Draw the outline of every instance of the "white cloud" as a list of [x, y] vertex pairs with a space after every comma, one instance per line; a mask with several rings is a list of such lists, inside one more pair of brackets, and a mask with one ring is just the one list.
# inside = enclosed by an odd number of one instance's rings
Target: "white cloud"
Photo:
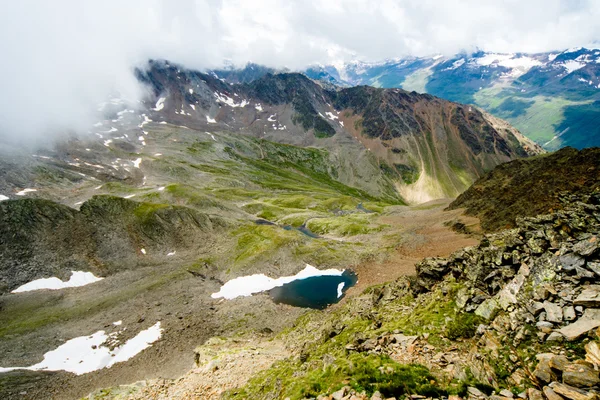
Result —
[[193, 68], [208, 68], [220, 66], [225, 58], [239, 65], [250, 61], [280, 67], [300, 68], [315, 62], [325, 63], [356, 58], [374, 60], [409, 55], [449, 54], [479, 48], [501, 52], [540, 52], [589, 44], [599, 37], [600, 2], [589, 0], [509, 0], [501, 1], [467, 0], [383, 0], [376, 2], [369, 0], [187, 0], [92, 0], [88, 1], [72, 0], [22, 0], [3, 4], [0, 20], [0, 49], [3, 59], [0, 69], [0, 138], [10, 136], [40, 138], [41, 134], [51, 130], [84, 129], [92, 119], [97, 104], [116, 91], [133, 100], [139, 99], [143, 92], [131, 74], [132, 67], [143, 64], [148, 58], [166, 58]]

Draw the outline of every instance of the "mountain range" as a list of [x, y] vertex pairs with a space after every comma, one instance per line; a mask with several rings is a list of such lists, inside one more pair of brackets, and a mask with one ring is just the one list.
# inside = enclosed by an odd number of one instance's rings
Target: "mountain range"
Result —
[[308, 76], [354, 85], [365, 84], [381, 87], [396, 87], [428, 93], [457, 102], [476, 105], [498, 117], [505, 119], [534, 141], [551, 151], [565, 145], [580, 148], [598, 146], [600, 142], [598, 128], [600, 89], [600, 49], [573, 48], [562, 51], [533, 54], [516, 53], [507, 54], [479, 51], [472, 54], [459, 54], [451, 57], [405, 58], [376, 63], [356, 62], [334, 66], [315, 67], [306, 71]]
[[[312, 66], [302, 72], [311, 78], [340, 86], [367, 85], [384, 88], [400, 88], [421, 93], [427, 93], [456, 102], [475, 105], [494, 115], [509, 122], [529, 138], [548, 150], [554, 150], [564, 146], [582, 148], [600, 145], [598, 126], [600, 107], [600, 50], [593, 48], [573, 48], [568, 50], [534, 54], [518, 53], [499, 53], [480, 51], [449, 56], [417, 57], [398, 58], [379, 62], [354, 62]], [[245, 68], [237, 70], [232, 68], [215, 71], [218, 76], [233, 82], [248, 82], [275, 70], [254, 64], [248, 64]]]

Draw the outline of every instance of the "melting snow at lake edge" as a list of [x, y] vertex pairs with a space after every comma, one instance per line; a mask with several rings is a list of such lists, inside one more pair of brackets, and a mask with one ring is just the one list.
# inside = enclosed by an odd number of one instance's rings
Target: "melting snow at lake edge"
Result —
[[335, 269], [320, 270], [312, 266], [307, 264], [305, 268], [293, 276], [286, 276], [275, 279], [262, 274], [258, 274], [240, 277], [233, 279], [224, 284], [217, 293], [211, 295], [212, 298], [218, 298], [233, 299], [242, 296], [249, 296], [253, 294], [273, 289], [273, 288], [282, 286], [293, 281], [312, 277], [325, 276], [341, 276], [344, 271]]

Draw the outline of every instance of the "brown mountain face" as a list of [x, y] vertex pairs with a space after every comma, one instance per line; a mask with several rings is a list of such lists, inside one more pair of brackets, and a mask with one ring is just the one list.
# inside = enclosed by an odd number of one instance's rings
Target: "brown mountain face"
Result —
[[555, 211], [563, 207], [560, 198], [575, 193], [582, 195], [590, 194], [600, 186], [600, 148], [585, 149], [580, 151], [566, 147], [554, 153], [531, 158], [514, 161], [500, 165], [479, 179], [450, 205], [449, 209], [466, 208], [467, 213], [479, 217], [483, 230], [490, 231], [513, 227], [517, 217], [534, 216]]
[[342, 166], [342, 173], [338, 178], [342, 183], [360, 188], [376, 195], [383, 195], [391, 187], [395, 188], [396, 195], [411, 203], [421, 203], [435, 198], [455, 197], [486, 172], [499, 164], [513, 159], [541, 153], [541, 149], [507, 124], [488, 115], [474, 107], [446, 101], [430, 95], [396, 89], [381, 89], [364, 86], [342, 89], [325, 88], [301, 74], [268, 74], [249, 83], [230, 84], [216, 76], [188, 70], [163, 62], [151, 62], [147, 71], [137, 73], [141, 81], [148, 83], [155, 95], [151, 117], [155, 121], [162, 120], [202, 131], [227, 131], [238, 132], [282, 143], [325, 148], [330, 152], [332, 163]]

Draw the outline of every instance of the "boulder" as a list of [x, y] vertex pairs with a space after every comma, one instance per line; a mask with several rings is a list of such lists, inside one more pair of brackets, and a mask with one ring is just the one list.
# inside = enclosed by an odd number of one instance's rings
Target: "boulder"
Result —
[[551, 359], [555, 356], [551, 353], [542, 353], [535, 356], [538, 360], [538, 363], [533, 373], [536, 378], [542, 382], [549, 383], [557, 379], [556, 373], [552, 370], [550, 363]]
[[488, 320], [494, 318], [497, 313], [500, 309], [499, 305], [495, 299], [487, 299], [476, 308], [475, 314], [480, 316]]
[[514, 395], [510, 390], [506, 389], [502, 389], [499, 393], [500, 396], [510, 398], [514, 398]]
[[547, 321], [558, 323], [562, 322], [563, 319], [563, 315], [562, 308], [558, 305], [547, 300], [543, 302], [544, 309], [546, 312], [546, 317]]
[[528, 399], [531, 400], [544, 400], [544, 398], [541, 391], [538, 390], [534, 388], [528, 388], [527, 391]]
[[551, 332], [547, 338], [546, 337], [546, 342], [559, 342], [559, 343], [564, 341], [564, 337], [561, 333], [554, 331], [556, 332]]
[[404, 346], [408, 346], [415, 342], [417, 340], [417, 336], [407, 336], [403, 334], [393, 334], [392, 336], [391, 334], [392, 343], [396, 343], [401, 345]]
[[369, 400], [383, 400], [384, 398], [382, 394], [378, 391], [375, 391], [371, 397], [371, 399]]
[[542, 332], [547, 334], [548, 333], [552, 332], [553, 326], [554, 326], [551, 322], [545, 321], [540, 321], [536, 323], [536, 327]]
[[596, 307], [600, 306], [600, 285], [590, 285], [586, 287], [574, 301], [574, 305], [579, 305], [589, 307]]
[[577, 321], [562, 328], [558, 330], [568, 341], [572, 341], [577, 339], [588, 332], [600, 326], [600, 310], [594, 309], [586, 309], [582, 317], [580, 317]]
[[589, 270], [593, 271], [596, 275], [600, 276], [600, 263], [598, 262], [588, 262], [586, 266]]
[[569, 399], [574, 400], [597, 400], [597, 395], [568, 385], [557, 382], [553, 382], [548, 386], [555, 392]]
[[333, 393], [332, 392], [331, 398], [334, 400], [342, 400], [350, 390], [350, 387], [346, 386], [344, 386], [339, 390]]
[[592, 341], [588, 343], [587, 343], [585, 347], [586, 353], [585, 360], [589, 362], [595, 366], [596, 368], [600, 367], [600, 348], [597, 342], [596, 341]]
[[576, 277], [579, 279], [592, 279], [596, 277], [596, 275], [592, 272], [582, 267], [576, 267]]
[[545, 386], [543, 389], [543, 392], [545, 396], [548, 400], [564, 400], [564, 398], [552, 390], [549, 386]]
[[518, 275], [507, 284], [503, 288], [497, 295], [497, 301], [500, 306], [505, 310], [511, 305], [517, 303], [517, 296], [525, 280], [526, 276], [520, 271]]
[[550, 359], [550, 364], [551, 368], [552, 368], [559, 371], [564, 371], [567, 366], [571, 363], [566, 356], [562, 355], [556, 355]]
[[563, 383], [576, 387], [583, 388], [588, 388], [600, 383], [600, 379], [597, 371], [596, 371], [591, 367], [587, 365], [581, 364], [569, 363], [565, 368], [562, 375]]
[[563, 319], [566, 321], [571, 321], [576, 319], [576, 315], [575, 310], [573, 306], [566, 306], [564, 307], [563, 308]]
[[469, 397], [479, 398], [480, 399], [484, 399], [488, 397], [482, 392], [478, 389], [474, 387], [468, 387], [467, 390]]
[[573, 251], [578, 254], [584, 256], [590, 256], [596, 252], [598, 248], [599, 244], [597, 236], [593, 236], [588, 239], [580, 241], [573, 246]]
[[560, 256], [559, 255], [558, 262], [564, 270], [568, 271], [572, 271], [576, 269], [576, 267], [581, 267], [585, 264], [585, 260], [580, 256], [573, 253], [568, 253]]
[[528, 311], [535, 316], [538, 316], [544, 309], [543, 303], [536, 301], [535, 301], [529, 306], [528, 307]]

